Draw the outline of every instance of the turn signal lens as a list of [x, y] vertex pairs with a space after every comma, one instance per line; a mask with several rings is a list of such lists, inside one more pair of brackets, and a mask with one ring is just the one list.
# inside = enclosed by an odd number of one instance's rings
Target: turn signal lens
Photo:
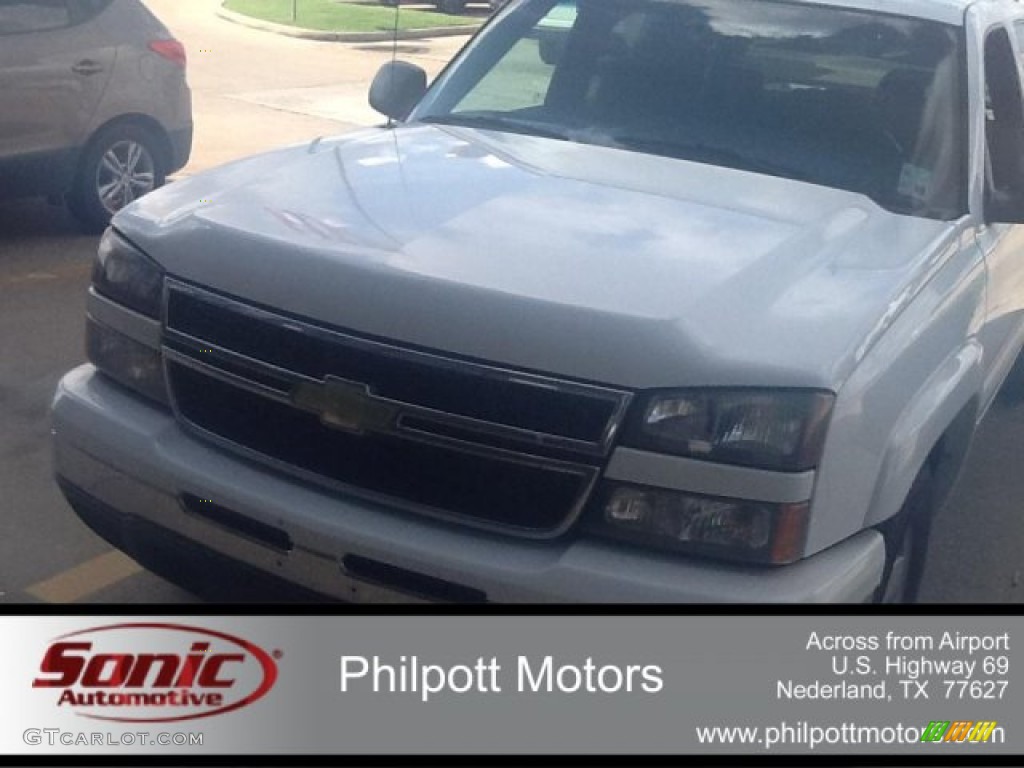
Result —
[[604, 505], [600, 527], [604, 532], [641, 543], [745, 560], [779, 564], [792, 562], [801, 558], [806, 538], [808, 504], [774, 504], [700, 496], [663, 489], [621, 485], [613, 487]]

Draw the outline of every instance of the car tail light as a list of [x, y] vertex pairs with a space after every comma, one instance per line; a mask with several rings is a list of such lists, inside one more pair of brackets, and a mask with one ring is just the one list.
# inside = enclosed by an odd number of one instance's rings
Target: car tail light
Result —
[[187, 56], [186, 51], [182, 43], [174, 39], [163, 39], [149, 42], [148, 48], [165, 59], [181, 66], [185, 67], [187, 63]]

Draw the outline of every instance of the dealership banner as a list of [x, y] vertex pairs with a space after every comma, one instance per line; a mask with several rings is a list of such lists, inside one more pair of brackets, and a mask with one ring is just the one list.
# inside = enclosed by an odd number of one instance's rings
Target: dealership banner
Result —
[[1024, 640], [1024, 617], [778, 616], [438, 616], [0, 617], [4, 662], [0, 670], [0, 753], [7, 755], [305, 755], [793, 755], [857, 754], [971, 756], [1024, 755], [1024, 660], [1016, 653]]

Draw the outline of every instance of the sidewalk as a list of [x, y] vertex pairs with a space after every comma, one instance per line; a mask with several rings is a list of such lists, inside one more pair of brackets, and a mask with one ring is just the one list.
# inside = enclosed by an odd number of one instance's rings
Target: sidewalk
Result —
[[216, 12], [218, 16], [228, 21], [251, 28], [286, 36], [309, 40], [350, 43], [391, 41], [395, 39], [402, 40], [420, 40], [445, 37], [467, 37], [477, 31], [484, 23], [462, 26], [443, 26], [423, 29], [399, 30], [397, 36], [393, 31], [371, 32], [350, 32], [314, 30], [267, 21], [232, 11], [221, 5]]
[[[192, 160], [184, 172], [190, 174], [260, 151], [382, 123], [384, 118], [369, 108], [366, 95], [375, 72], [394, 54], [391, 42], [352, 44], [316, 41], [278, 35], [227, 22], [217, 15], [221, 0], [142, 0], [184, 44], [189, 55], [188, 78], [192, 88], [196, 133]], [[399, 42], [398, 56], [425, 68], [433, 77], [467, 40], [461, 36]]]

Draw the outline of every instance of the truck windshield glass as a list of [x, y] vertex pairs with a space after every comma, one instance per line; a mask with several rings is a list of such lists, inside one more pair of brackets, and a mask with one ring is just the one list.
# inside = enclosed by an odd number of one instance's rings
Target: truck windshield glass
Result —
[[946, 220], [963, 214], [966, 194], [962, 163], [965, 129], [962, 83], [964, 60], [961, 30], [940, 23], [871, 12], [753, 0], [522, 0], [505, 13], [433, 87], [410, 120], [514, 132], [674, 157], [771, 174], [862, 193], [891, 211]]

